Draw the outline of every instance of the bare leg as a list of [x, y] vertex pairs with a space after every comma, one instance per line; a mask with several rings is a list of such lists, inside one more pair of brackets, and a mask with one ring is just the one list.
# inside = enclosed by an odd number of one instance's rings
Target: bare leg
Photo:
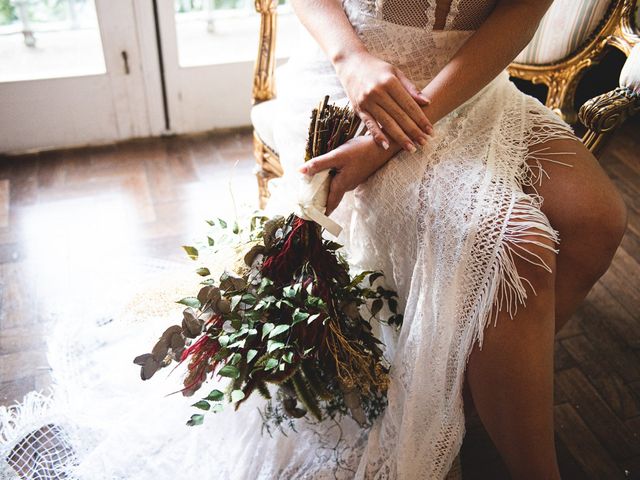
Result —
[[552, 140], [543, 145], [541, 150], [550, 153], [547, 157], [573, 166], [569, 167], [542, 160], [543, 166], [550, 178], [544, 178], [542, 185], [535, 187], [544, 199], [542, 209], [552, 225], [560, 234], [556, 281], [556, 333], [564, 326], [596, 282], [607, 270], [624, 234], [627, 221], [627, 211], [621, 196], [596, 159], [581, 142], [577, 140]]
[[627, 218], [626, 208], [620, 195], [590, 152], [578, 140], [553, 140], [542, 147], [551, 159], [567, 163], [570, 167], [542, 161], [550, 177], [537, 186], [537, 191], [545, 199], [542, 208], [553, 227], [559, 231], [561, 240], [557, 257], [542, 249], [538, 252], [553, 269], [556, 275], [548, 275], [541, 269], [521, 261], [518, 267], [519, 273], [532, 281], [538, 295], [529, 295], [526, 308], [521, 310], [512, 322], [508, 315], [500, 314], [497, 327], [486, 330], [483, 349], [474, 348], [469, 361], [465, 391], [467, 408], [473, 409], [474, 403], [484, 425], [500, 452], [514, 478], [559, 478], [555, 454], [552, 406], [553, 400], [553, 334], [561, 329], [598, 279], [607, 269], [625, 231]]
[[[492, 323], [485, 330], [482, 350], [476, 344], [471, 354], [467, 369], [467, 377], [471, 393], [481, 421], [495, 444], [514, 479], [559, 479], [554, 439], [553, 412], [553, 352], [555, 317], [555, 274], [518, 258], [516, 262], [519, 273], [533, 283], [537, 296], [528, 287], [526, 308], [519, 308], [513, 319], [505, 312], [499, 312], [495, 328]], [[555, 253], [537, 246], [528, 246], [529, 250], [541, 256], [555, 272]]]

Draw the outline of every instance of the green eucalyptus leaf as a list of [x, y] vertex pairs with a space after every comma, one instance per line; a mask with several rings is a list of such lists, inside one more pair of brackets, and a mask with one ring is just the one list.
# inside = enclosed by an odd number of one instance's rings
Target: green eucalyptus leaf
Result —
[[245, 396], [244, 392], [242, 390], [236, 389], [231, 392], [231, 401], [235, 403], [243, 399]]
[[192, 405], [194, 407], [199, 408], [199, 409], [208, 411], [210, 409], [211, 405], [208, 401], [204, 400], [200, 400]]
[[242, 295], [234, 295], [231, 299], [231, 311], [234, 311], [241, 301], [242, 299]]
[[374, 272], [369, 275], [369, 285], [373, 285], [374, 282], [379, 278], [383, 276], [384, 275], [380, 272]]
[[257, 350], [253, 349], [249, 349], [246, 355], [247, 364], [248, 363], [250, 363], [255, 357], [257, 353]]
[[224, 394], [221, 390], [213, 389], [205, 399], [207, 400], [214, 401], [219, 401], [223, 399], [224, 398]]
[[315, 283], [311, 282], [307, 285], [306, 290], [307, 294], [309, 295], [313, 295], [313, 290], [314, 284]]
[[204, 419], [204, 415], [200, 414], [193, 414], [190, 419], [186, 424], [189, 426], [193, 426], [200, 425], [203, 423]]
[[288, 300], [278, 300], [276, 303], [276, 307], [278, 308], [282, 308], [282, 304], [283, 304], [287, 305], [291, 307], [295, 306]]
[[308, 313], [300, 311], [299, 309], [295, 309], [293, 316], [292, 314], [293, 324], [296, 324], [303, 321], [308, 319], [310, 316]]
[[391, 297], [388, 301], [389, 308], [391, 312], [396, 313], [397, 313], [397, 306], [398, 304], [396, 299], [392, 298]]
[[292, 363], [293, 359], [293, 352], [291, 351], [287, 352], [282, 356], [282, 358], [286, 363]]
[[281, 342], [273, 340], [269, 340], [267, 344], [267, 353], [271, 353], [284, 347], [286, 345], [282, 342]]
[[202, 267], [198, 269], [197, 268], [196, 273], [199, 275], [205, 277], [210, 275], [210, 273], [209, 269], [205, 267]]
[[266, 277], [263, 277], [261, 281], [260, 285], [258, 289], [258, 293], [263, 293], [264, 290], [270, 286], [274, 285], [273, 284], [273, 281]]
[[242, 340], [237, 341], [229, 345], [229, 348], [243, 348], [245, 347], [246, 339], [242, 339]]
[[269, 333], [269, 338], [272, 338], [288, 330], [289, 330], [290, 326], [285, 324], [275, 326]]
[[201, 304], [199, 300], [195, 297], [186, 297], [176, 302], [176, 303], [184, 305], [189, 307], [196, 308], [200, 308]]
[[291, 286], [287, 286], [282, 289], [282, 293], [285, 299], [286, 298], [295, 298], [297, 294], [296, 290], [292, 287]]
[[382, 309], [383, 303], [382, 299], [378, 298], [372, 303], [371, 313], [373, 317], [374, 316], [377, 315], [380, 311]]
[[245, 303], [248, 305], [255, 305], [257, 300], [256, 296], [250, 293], [245, 293], [241, 298], [243, 303]]
[[322, 309], [326, 309], [326, 303], [319, 297], [312, 296], [308, 296], [305, 302], [307, 306]]
[[368, 271], [364, 271], [357, 275], [353, 278], [349, 285], [349, 287], [354, 287], [360, 284], [364, 280], [367, 275], [372, 273], [374, 272]]
[[264, 339], [270, 332], [276, 326], [272, 323], [265, 323], [262, 328], [262, 339]]
[[182, 247], [190, 258], [195, 261], [198, 257], [198, 251], [195, 247], [191, 246], [182, 246]]
[[278, 360], [274, 358], [269, 358], [266, 362], [264, 366], [265, 370], [269, 370], [277, 367], [278, 363]]
[[232, 378], [238, 378], [240, 373], [239, 368], [233, 365], [227, 364], [222, 367], [217, 373], [221, 376]]
[[342, 248], [342, 245], [336, 242], [332, 241], [326, 241], [325, 243], [325, 247], [327, 250], [331, 250], [334, 251], [340, 249], [338, 248]]

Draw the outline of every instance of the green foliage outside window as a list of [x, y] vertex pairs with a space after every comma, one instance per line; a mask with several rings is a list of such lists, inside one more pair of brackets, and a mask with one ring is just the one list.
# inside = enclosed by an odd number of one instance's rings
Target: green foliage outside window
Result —
[[17, 17], [14, 6], [10, 2], [10, 0], [0, 0], [0, 25], [4, 25], [9, 24], [17, 20]]
[[[69, 15], [69, 0], [28, 0], [27, 5], [29, 20], [36, 22], [40, 22], [59, 21], [68, 19]], [[7, 25], [19, 21], [18, 10], [12, 0], [0, 0], [0, 25]], [[73, 0], [78, 11], [83, 8], [87, 3], [92, 4], [91, 0]]]

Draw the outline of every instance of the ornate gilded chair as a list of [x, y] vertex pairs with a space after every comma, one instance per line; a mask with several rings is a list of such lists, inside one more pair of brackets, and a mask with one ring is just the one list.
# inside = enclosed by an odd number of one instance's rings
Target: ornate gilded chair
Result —
[[[607, 136], [628, 118], [640, 110], [640, 48], [638, 0], [556, 0], [543, 19], [532, 41], [508, 68], [511, 76], [548, 86], [546, 104], [571, 124], [579, 120], [587, 129], [582, 141], [594, 152]], [[255, 0], [256, 10], [261, 16], [258, 56], [254, 69], [252, 121], [254, 128], [254, 149], [261, 207], [265, 205], [269, 196], [268, 181], [282, 175], [283, 171], [274, 144], [271, 126], [275, 104], [275, 69], [276, 13], [277, 0]], [[604, 57], [608, 46], [617, 48], [628, 57], [620, 77], [619, 87], [589, 100], [582, 105], [577, 114], [574, 105], [576, 88], [583, 74]]]

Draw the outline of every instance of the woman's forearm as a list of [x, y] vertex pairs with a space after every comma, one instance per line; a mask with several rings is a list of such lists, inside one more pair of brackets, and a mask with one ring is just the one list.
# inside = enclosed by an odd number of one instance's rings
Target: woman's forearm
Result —
[[[472, 97], [507, 67], [532, 38], [542, 17], [553, 0], [500, 0], [492, 13], [480, 27], [465, 43], [447, 64], [421, 92], [432, 101], [429, 105], [422, 108], [430, 120], [434, 124]], [[401, 146], [393, 141], [385, 154], [388, 160], [401, 150]]]
[[344, 11], [340, 0], [292, 0], [291, 4], [299, 20], [314, 38], [334, 65], [350, 55], [356, 53], [364, 53], [368, 51], [354, 30]]
[[500, 0], [491, 14], [478, 30], [473, 34], [448, 63], [423, 90], [424, 95], [431, 99], [431, 104], [423, 108], [432, 122], [436, 122], [471, 98], [507, 67], [532, 38], [542, 17], [553, 0]]

